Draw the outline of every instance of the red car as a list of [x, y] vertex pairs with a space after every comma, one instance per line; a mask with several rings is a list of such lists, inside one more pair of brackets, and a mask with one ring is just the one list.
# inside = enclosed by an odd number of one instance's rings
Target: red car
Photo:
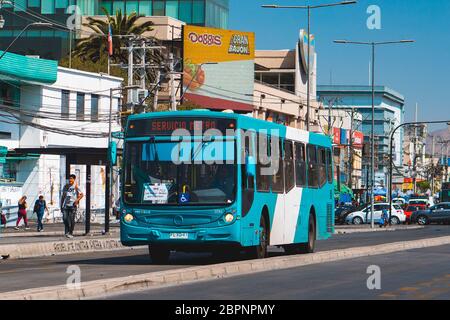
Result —
[[427, 205], [425, 204], [414, 204], [412, 205], [408, 205], [404, 212], [406, 217], [406, 223], [410, 223], [410, 218], [413, 212], [421, 210], [425, 210], [427, 209]]

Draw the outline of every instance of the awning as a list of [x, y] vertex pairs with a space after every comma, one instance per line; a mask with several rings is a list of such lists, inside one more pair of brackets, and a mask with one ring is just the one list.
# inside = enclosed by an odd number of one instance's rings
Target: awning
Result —
[[[57, 73], [58, 61], [28, 57], [8, 52], [0, 59], [0, 79], [15, 82], [20, 82], [24, 81], [27, 82], [51, 84], [55, 83], [57, 79]], [[0, 51], [0, 56], [4, 52]]]
[[335, 195], [338, 194], [347, 194], [353, 197], [353, 191], [349, 187], [344, 184], [340, 184], [340, 191], [339, 193], [338, 185], [336, 180], [334, 180], [334, 187]]

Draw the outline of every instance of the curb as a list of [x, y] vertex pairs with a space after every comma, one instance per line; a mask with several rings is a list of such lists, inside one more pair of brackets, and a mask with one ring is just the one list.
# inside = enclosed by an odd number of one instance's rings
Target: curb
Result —
[[10, 244], [0, 245], [0, 255], [9, 255], [9, 259], [17, 259], [49, 256], [70, 254], [120, 250], [126, 249], [130, 249], [130, 247], [126, 247], [122, 245], [119, 238], [96, 238], [92, 239], [89, 238], [81, 240], [61, 240], [45, 242], [40, 242], [21, 244]]
[[339, 228], [335, 228], [335, 230], [334, 234], [346, 234], [355, 233], [376, 232], [381, 232], [398, 231], [402, 231], [413, 230], [422, 229], [425, 227], [423, 226], [407, 226], [409, 227], [397, 228], [399, 227], [389, 228], [385, 228], [365, 229], [358, 229], [354, 228], [354, 229]]
[[0, 293], [0, 300], [47, 300], [80, 299], [103, 297], [109, 295], [124, 293], [131, 290], [135, 291], [184, 284], [199, 281], [210, 280], [259, 272], [297, 267], [315, 264], [391, 253], [414, 249], [450, 244], [450, 236], [409, 241], [390, 243], [372, 246], [350, 248], [341, 250], [334, 250], [305, 255], [275, 257], [258, 260], [251, 260], [172, 270], [156, 272], [119, 278], [105, 279], [86, 282], [81, 284], [77, 287], [68, 288], [66, 285], [62, 285]]
[[[62, 231], [50, 231], [48, 232], [31, 232], [5, 233], [1, 232], [0, 235], [0, 239], [4, 238], [23, 237], [32, 237], [37, 236], [41, 237], [52, 236], [64, 236], [64, 232]], [[97, 235], [101, 235], [103, 231], [99, 230], [95, 230], [90, 232], [90, 236]], [[74, 234], [78, 236], [84, 236], [86, 232], [82, 231], [74, 231]], [[114, 234], [119, 233], [119, 230], [110, 230], [109, 232], [110, 234]]]

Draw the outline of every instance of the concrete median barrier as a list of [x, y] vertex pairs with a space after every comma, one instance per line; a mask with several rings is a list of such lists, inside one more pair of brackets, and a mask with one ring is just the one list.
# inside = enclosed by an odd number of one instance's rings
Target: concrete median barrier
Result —
[[10, 259], [18, 259], [27, 258], [48, 256], [70, 254], [94, 252], [119, 250], [123, 250], [129, 248], [123, 246], [118, 238], [83, 238], [85, 239], [67, 240], [63, 240], [44, 242], [23, 243], [5, 244], [0, 246], [0, 255], [8, 255]]
[[67, 299], [82, 299], [93, 298], [139, 290], [159, 288], [163, 287], [235, 276], [259, 272], [298, 267], [314, 264], [386, 254], [408, 250], [445, 245], [450, 244], [450, 236], [389, 243], [372, 246], [350, 248], [320, 252], [308, 255], [282, 256], [259, 260], [252, 260], [193, 267], [173, 270], [156, 272], [119, 278], [97, 280], [81, 283], [79, 288], [69, 288], [63, 285], [0, 293], [0, 299], [7, 300], [40, 299], [52, 300]]

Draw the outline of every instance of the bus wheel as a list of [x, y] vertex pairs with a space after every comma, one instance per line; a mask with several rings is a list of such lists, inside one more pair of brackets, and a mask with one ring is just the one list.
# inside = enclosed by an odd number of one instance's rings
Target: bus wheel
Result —
[[169, 261], [170, 254], [170, 250], [166, 248], [162, 247], [149, 245], [149, 254], [153, 264], [167, 264]]
[[316, 225], [314, 217], [311, 213], [309, 217], [308, 232], [308, 242], [306, 243], [302, 243], [298, 245], [298, 252], [302, 254], [313, 253], [315, 249], [316, 231]]
[[261, 215], [260, 222], [260, 229], [261, 231], [260, 236], [260, 240], [258, 245], [249, 248], [249, 254], [250, 258], [256, 259], [260, 259], [265, 258], [268, 256], [268, 247], [269, 241], [268, 230], [265, 218]]

